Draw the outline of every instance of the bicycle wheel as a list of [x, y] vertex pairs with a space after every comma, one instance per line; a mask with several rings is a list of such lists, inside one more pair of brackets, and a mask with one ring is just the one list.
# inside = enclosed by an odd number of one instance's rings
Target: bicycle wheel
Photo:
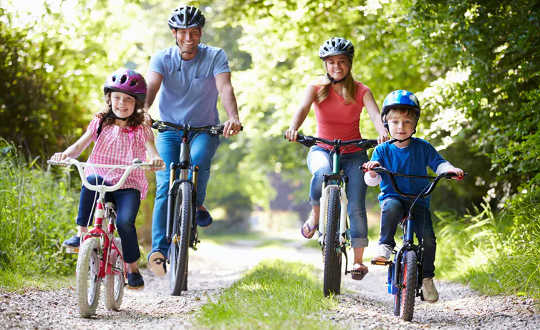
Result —
[[400, 314], [402, 319], [406, 321], [410, 321], [412, 319], [414, 311], [415, 293], [416, 286], [417, 280], [417, 256], [415, 251], [407, 251], [403, 258], [402, 273], [402, 285], [400, 301]]
[[122, 302], [124, 293], [125, 279], [125, 266], [122, 255], [121, 239], [117, 237], [115, 239], [115, 244], [120, 251], [120, 254], [111, 248], [111, 252], [109, 258], [112, 267], [111, 274], [106, 274], [104, 283], [105, 287], [105, 303], [106, 309], [118, 311]]
[[89, 317], [95, 314], [99, 299], [101, 279], [98, 277], [100, 264], [100, 243], [98, 238], [93, 237], [84, 241], [80, 249], [77, 262], [76, 273], [76, 285], [78, 298], [79, 312], [82, 317]]
[[180, 185], [175, 205], [173, 231], [173, 238], [170, 247], [170, 283], [171, 295], [180, 295], [182, 290], [187, 290], [188, 256], [189, 241], [190, 237], [192, 216], [192, 185], [188, 182], [184, 182]]
[[342, 260], [341, 255], [341, 251], [339, 248], [338, 226], [340, 218], [340, 195], [339, 188], [335, 187], [331, 187], [329, 191], [328, 198], [327, 215], [326, 232], [324, 240], [324, 247], [323, 251], [324, 255], [324, 274], [323, 285], [324, 295], [327, 296], [331, 294], [340, 294], [341, 274], [341, 264]]

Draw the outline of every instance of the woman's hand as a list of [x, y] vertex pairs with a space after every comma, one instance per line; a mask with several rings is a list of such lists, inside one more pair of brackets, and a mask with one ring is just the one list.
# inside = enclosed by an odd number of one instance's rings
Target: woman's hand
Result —
[[297, 140], [298, 132], [298, 130], [292, 127], [289, 127], [285, 132], [285, 138], [290, 141], [293, 142]]
[[378, 144], [380, 144], [384, 142], [389, 140], [390, 138], [387, 130], [384, 130], [384, 132], [380, 134], [379, 135], [377, 139]]

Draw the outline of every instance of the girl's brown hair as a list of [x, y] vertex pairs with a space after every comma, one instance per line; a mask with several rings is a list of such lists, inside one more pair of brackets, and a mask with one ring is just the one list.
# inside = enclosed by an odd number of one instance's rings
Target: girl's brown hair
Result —
[[[357, 92], [357, 86], [355, 83], [351, 73], [349, 73], [343, 82], [342, 89], [342, 95], [345, 100], [345, 104], [356, 103], [355, 97]], [[316, 98], [316, 102], [320, 104], [322, 102], [328, 97], [329, 91], [331, 87], [331, 81], [325, 75], [319, 85], [323, 87], [317, 92]]]
[[[105, 126], [114, 124], [116, 119], [112, 112], [111, 91], [106, 92], [104, 97], [105, 101], [105, 107], [103, 111], [97, 114], [97, 116], [100, 120], [99, 131]], [[144, 101], [136, 98], [135, 108], [133, 113], [127, 120], [127, 126], [136, 126], [141, 125], [144, 121], [144, 111], [142, 110], [144, 106]]]

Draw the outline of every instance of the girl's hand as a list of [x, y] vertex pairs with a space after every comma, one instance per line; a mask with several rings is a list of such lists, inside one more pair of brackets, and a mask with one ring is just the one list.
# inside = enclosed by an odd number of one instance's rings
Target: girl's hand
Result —
[[53, 155], [50, 159], [51, 161], [60, 162], [70, 157], [64, 152], [62, 153], [57, 153], [53, 154]]
[[290, 127], [286, 130], [285, 134], [285, 138], [290, 141], [293, 142], [297, 140], [298, 132], [298, 130], [292, 127]]
[[152, 161], [150, 161], [153, 167], [152, 170], [155, 171], [162, 170], [165, 168], [165, 164], [163, 160], [159, 157], [155, 157], [150, 160]]

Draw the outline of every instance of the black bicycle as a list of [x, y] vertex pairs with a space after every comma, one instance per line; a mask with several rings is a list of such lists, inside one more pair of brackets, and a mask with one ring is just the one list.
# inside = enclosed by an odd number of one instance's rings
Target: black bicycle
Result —
[[324, 260], [323, 290], [326, 297], [331, 294], [340, 294], [341, 278], [342, 255], [344, 255], [346, 263], [344, 275], [350, 273], [347, 268], [348, 261], [346, 250], [350, 243], [350, 234], [347, 210], [347, 201], [345, 188], [348, 178], [341, 167], [341, 160], [342, 148], [349, 145], [355, 145], [365, 150], [373, 147], [377, 145], [377, 140], [369, 139], [360, 139], [344, 141], [340, 140], [329, 140], [317, 137], [309, 136], [298, 134], [296, 142], [308, 147], [310, 147], [320, 142], [332, 146], [330, 156], [332, 160], [332, 172], [324, 176], [321, 200], [319, 230], [321, 234], [318, 242], [321, 244]]
[[[413, 219], [412, 212], [418, 200], [426, 197], [432, 193], [439, 181], [443, 178], [449, 179], [458, 176], [454, 173], [443, 173], [437, 176], [425, 176], [409, 175], [392, 172], [382, 167], [375, 167], [372, 170], [378, 173], [382, 173], [389, 175], [392, 187], [400, 195], [413, 201], [410, 206], [407, 214], [401, 221], [401, 226], [403, 230], [403, 245], [399, 249], [392, 252], [395, 255], [393, 259], [384, 262], [376, 260], [372, 260], [372, 264], [379, 265], [388, 265], [388, 292], [394, 296], [394, 315], [401, 317], [404, 321], [409, 321], [413, 318], [415, 297], [419, 297], [424, 300], [422, 291], [423, 273], [423, 240], [417, 237], [418, 245], [414, 241]], [[419, 194], [415, 194], [405, 193], [400, 190], [395, 179], [397, 176], [420, 179], [427, 179], [430, 181]]]
[[167, 215], [166, 238], [170, 245], [168, 258], [170, 278], [170, 285], [171, 295], [178, 295], [187, 290], [189, 247], [196, 249], [199, 242], [197, 227], [195, 219], [196, 205], [196, 194], [197, 180], [199, 168], [192, 165], [188, 136], [190, 132], [204, 132], [215, 136], [223, 134], [223, 125], [196, 127], [188, 125], [179, 125], [162, 121], [154, 121], [152, 127], [160, 132], [171, 130], [183, 132], [179, 160], [170, 164], [170, 178], [167, 205]]

